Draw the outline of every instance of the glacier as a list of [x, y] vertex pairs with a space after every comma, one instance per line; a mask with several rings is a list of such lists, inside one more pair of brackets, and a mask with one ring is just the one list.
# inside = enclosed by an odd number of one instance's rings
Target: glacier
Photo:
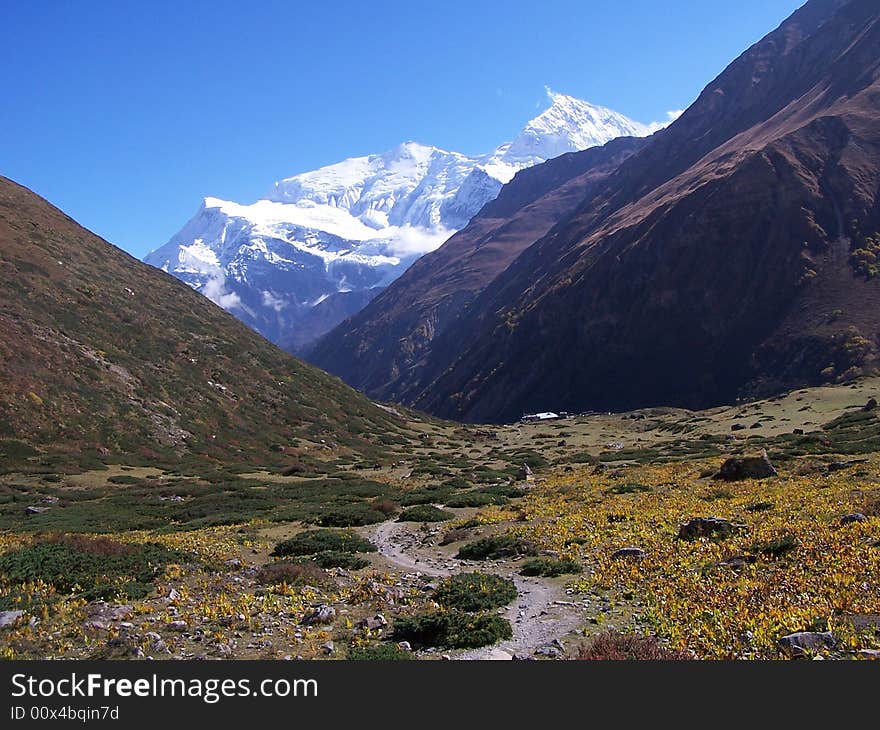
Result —
[[181, 279], [270, 340], [292, 352], [303, 353], [319, 337], [362, 308], [418, 258], [437, 247], [468, 222], [520, 170], [566, 153], [600, 145], [620, 136], [648, 136], [657, 125], [644, 125], [614, 111], [547, 90], [551, 106], [526, 124], [516, 138], [485, 155], [471, 156], [409, 141], [381, 154], [357, 157], [277, 181], [260, 200], [246, 205], [207, 196], [196, 214], [166, 244], [146, 255], [145, 261]]

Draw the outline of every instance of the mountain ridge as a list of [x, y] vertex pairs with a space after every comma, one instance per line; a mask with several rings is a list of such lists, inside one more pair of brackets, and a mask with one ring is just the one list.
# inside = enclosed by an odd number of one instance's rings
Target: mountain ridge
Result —
[[414, 142], [406, 142], [384, 153], [357, 157], [277, 181], [264, 198], [248, 205], [207, 197], [194, 217], [168, 243], [144, 257], [147, 262], [178, 277], [275, 342], [299, 352], [330, 327], [358, 310], [368, 296], [336, 297], [337, 305], [332, 318], [309, 311], [326, 297], [336, 293], [361, 292], [384, 288], [424, 253], [433, 250], [463, 226], [520, 170], [560, 154], [604, 143], [619, 135], [648, 135], [653, 129], [605, 108], [547, 90], [553, 104], [530, 122], [511, 143], [504, 144], [485, 155], [469, 156]]
[[[534, 410], [617, 410], [646, 405], [703, 406], [851, 376], [877, 363], [878, 286], [855, 271], [849, 257], [876, 228], [878, 27], [876, 8], [863, 0], [812, 0], [731, 64], [675, 122], [649, 139], [641, 150], [627, 158], [566, 216], [556, 219], [546, 234], [527, 245], [420, 355], [403, 378], [398, 371], [378, 383], [365, 384], [351, 375], [369, 328], [339, 328], [319, 343], [315, 361], [370, 393], [391, 393], [406, 403], [446, 417], [480, 421], [511, 420]], [[406, 274], [388, 292], [406, 285]], [[856, 220], [860, 231], [842, 230]]]

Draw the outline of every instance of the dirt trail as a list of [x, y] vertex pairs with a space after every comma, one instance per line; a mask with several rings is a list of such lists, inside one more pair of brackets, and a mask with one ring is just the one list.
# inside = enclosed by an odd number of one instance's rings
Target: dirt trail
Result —
[[580, 630], [586, 622], [587, 606], [566, 594], [562, 582], [523, 577], [513, 572], [511, 565], [505, 561], [474, 562], [457, 560], [444, 555], [436, 546], [422, 543], [414, 523], [400, 523], [391, 521], [380, 524], [372, 535], [372, 539], [383, 557], [397, 568], [434, 577], [445, 577], [459, 572], [476, 571], [493, 573], [513, 579], [518, 591], [518, 596], [505, 613], [513, 628], [513, 638], [489, 647], [450, 653], [454, 659], [481, 660], [509, 660], [515, 657], [532, 657], [536, 650], [547, 647], [553, 653], [552, 642], [557, 639], [567, 646], [573, 637], [568, 635]]

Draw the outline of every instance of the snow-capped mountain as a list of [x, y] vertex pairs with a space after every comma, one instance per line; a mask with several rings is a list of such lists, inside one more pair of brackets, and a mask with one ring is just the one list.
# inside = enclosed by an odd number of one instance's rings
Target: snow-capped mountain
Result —
[[260, 201], [247, 205], [207, 197], [194, 217], [163, 246], [149, 254], [144, 260], [178, 277], [281, 346], [297, 352], [362, 307], [422, 255], [438, 247], [472, 218], [519, 170], [568, 152], [603, 144], [619, 136], [645, 136], [654, 130], [614, 111], [548, 90], [552, 106], [528, 123], [514, 140], [483, 156], [468, 156], [409, 141], [383, 154], [358, 157], [278, 181]]

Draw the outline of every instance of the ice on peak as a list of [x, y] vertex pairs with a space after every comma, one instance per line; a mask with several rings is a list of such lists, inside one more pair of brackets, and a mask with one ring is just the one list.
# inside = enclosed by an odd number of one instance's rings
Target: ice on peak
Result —
[[[334, 306], [364, 306], [367, 293], [388, 285], [421, 255], [436, 248], [471, 219], [519, 170], [567, 152], [602, 144], [617, 136], [649, 134], [650, 129], [612, 111], [548, 89], [551, 106], [529, 122], [515, 139], [484, 155], [470, 156], [409, 140], [383, 153], [355, 157], [276, 181], [263, 199], [246, 205], [207, 196], [196, 214], [169, 242], [146, 257], [147, 262], [166, 270], [202, 292], [272, 340], [284, 345], [307, 318], [308, 309], [338, 293], [357, 294], [345, 304], [336, 297]], [[322, 320], [324, 328], [336, 324]], [[339, 312], [344, 317], [356, 310]]]

